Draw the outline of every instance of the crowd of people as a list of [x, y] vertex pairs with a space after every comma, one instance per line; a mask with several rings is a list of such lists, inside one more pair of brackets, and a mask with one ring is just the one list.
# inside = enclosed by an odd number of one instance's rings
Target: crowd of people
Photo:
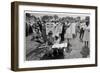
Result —
[[[59, 54], [59, 51], [61, 54], [61, 46], [59, 49], [58, 47], [56, 48], [57, 47], [53, 48], [52, 46], [58, 44], [56, 45], [64, 43], [63, 44], [67, 43], [65, 44], [68, 46], [64, 47], [66, 46], [62, 46], [62, 53], [63, 53], [65, 49], [67, 53], [68, 52], [72, 50], [69, 48], [73, 45], [70, 42], [70, 40], [72, 40], [76, 38], [77, 37], [79, 38], [82, 43], [84, 43], [84, 46], [89, 48], [89, 37], [90, 33], [89, 35], [90, 29], [90, 20], [89, 16], [85, 16], [82, 18], [81, 16], [73, 17], [74, 16], [59, 17], [56, 15], [49, 16], [47, 15], [48, 16], [45, 15], [41, 17], [31, 16], [30, 14], [26, 14], [26, 37], [31, 34], [33, 35], [32, 41], [33, 40], [34, 40], [40, 43], [40, 44], [44, 44], [45, 42], [46, 47], [48, 46], [50, 51], [49, 54], [51, 54], [52, 58], [54, 55], [53, 56], [54, 52], [57, 54]], [[82, 53], [83, 55], [85, 54], [83, 49]]]

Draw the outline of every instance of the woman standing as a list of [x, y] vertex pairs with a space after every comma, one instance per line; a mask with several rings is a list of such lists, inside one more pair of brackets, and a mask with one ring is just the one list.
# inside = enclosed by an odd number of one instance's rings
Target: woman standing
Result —
[[86, 47], [88, 47], [89, 43], [90, 32], [89, 34], [90, 30], [90, 29], [89, 25], [85, 25], [84, 31], [85, 29], [84, 34], [83, 40], [84, 42]]
[[69, 22], [66, 27], [67, 27], [65, 33], [64, 38], [68, 40], [68, 42], [71, 38], [72, 40], [72, 24], [73, 23]]
[[76, 23], [75, 19], [74, 19], [71, 25], [72, 25], [72, 35], [74, 39], [76, 36]]
[[89, 41], [90, 37], [89, 39], [90, 35], [90, 32], [89, 34], [90, 30], [89, 25], [86, 25], [85, 27], [83, 40], [85, 45], [83, 46], [81, 52], [79, 53], [81, 53], [83, 58], [84, 58], [88, 57], [90, 53], [89, 45]]
[[71, 47], [72, 46], [70, 42], [70, 41], [72, 38], [72, 22], [69, 22], [66, 27], [65, 36], [64, 34], [65, 42], [66, 42], [68, 43], [67, 47], [66, 52], [70, 52], [71, 50], [70, 46]]

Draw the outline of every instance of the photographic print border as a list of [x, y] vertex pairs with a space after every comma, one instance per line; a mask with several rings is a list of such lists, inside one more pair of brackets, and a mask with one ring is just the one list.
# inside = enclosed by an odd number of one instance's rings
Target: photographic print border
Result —
[[[12, 2], [11, 5], [11, 70], [16, 71], [21, 71], [36, 70], [42, 70], [53, 69], [68, 68], [84, 67], [88, 67], [97, 66], [97, 7], [95, 6], [89, 6], [75, 5], [61, 4], [56, 4], [44, 3], [40, 3], [26, 2], [22, 2], [14, 1], [16, 2]], [[41, 67], [27, 68], [19, 68], [19, 56], [18, 58], [19, 52], [19, 48], [18, 50], [19, 46], [18, 48], [19, 44], [18, 46], [19, 39], [18, 35], [19, 37], [19, 31], [18, 33], [19, 29], [19, 22], [18, 24], [19, 20], [19, 14], [18, 13], [19, 9], [18, 6], [20, 5], [28, 5], [35, 6], [33, 5], [38, 6], [53, 7], [58, 7], [67, 8], [65, 7], [70, 8], [75, 8], [90, 9], [94, 9], [95, 11], [95, 64], [90, 64], [76, 65], [69, 65], [59, 66]]]

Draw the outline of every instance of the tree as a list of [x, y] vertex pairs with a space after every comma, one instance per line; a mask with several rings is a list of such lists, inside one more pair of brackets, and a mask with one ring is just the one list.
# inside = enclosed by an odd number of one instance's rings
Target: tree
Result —
[[54, 15], [54, 18], [56, 21], [59, 17], [56, 15]]

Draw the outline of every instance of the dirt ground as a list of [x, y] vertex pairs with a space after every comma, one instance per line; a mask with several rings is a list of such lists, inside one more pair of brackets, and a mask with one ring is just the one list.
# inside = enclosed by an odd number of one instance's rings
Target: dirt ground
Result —
[[[31, 41], [32, 37], [32, 35], [31, 35], [27, 37], [26, 38], [26, 43], [25, 41], [26, 45], [26, 49], [25, 47], [26, 51], [26, 60], [40, 60], [40, 59], [44, 54], [45, 51], [43, 49], [35, 48], [40, 45], [38, 44], [40, 43], [34, 42], [36, 41]], [[70, 40], [70, 42], [72, 46], [71, 48], [72, 50], [70, 53], [65, 51], [64, 52], [64, 59], [69, 59], [78, 58], [82, 58], [82, 54], [80, 53], [82, 49], [82, 48], [84, 45], [84, 44], [81, 40], [80, 42], [79, 35], [78, 33], [77, 36], [77, 37], [73, 39]], [[65, 39], [65, 41], [66, 41], [66, 40]], [[42, 52], [44, 53], [41, 53]]]

